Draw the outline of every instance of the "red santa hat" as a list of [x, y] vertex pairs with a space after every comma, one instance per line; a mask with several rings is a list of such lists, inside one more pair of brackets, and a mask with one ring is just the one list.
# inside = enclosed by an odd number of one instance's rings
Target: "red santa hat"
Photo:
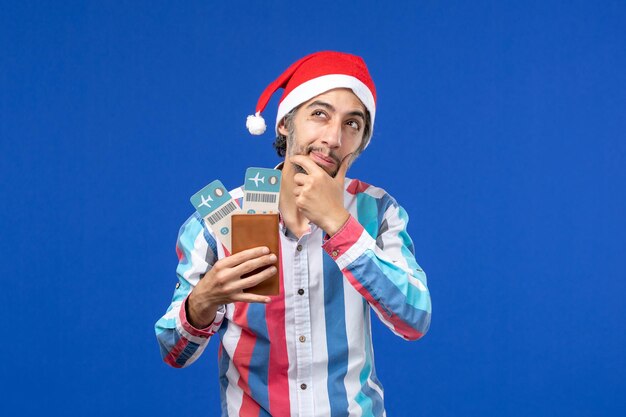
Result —
[[[345, 53], [330, 51], [324, 51], [311, 54], [295, 62], [282, 74], [263, 91], [257, 103], [255, 115], [248, 116], [246, 126], [252, 135], [262, 135], [266, 129], [266, 124], [261, 115], [273, 94], [280, 88], [284, 89], [278, 108], [276, 120], [276, 128], [284, 116], [290, 111], [301, 104], [327, 91], [337, 88], [348, 88], [352, 90], [369, 112], [371, 121], [370, 138], [372, 133], [375, 118], [376, 96], [375, 86], [363, 59], [357, 56]], [[369, 141], [369, 137], [363, 139]]]

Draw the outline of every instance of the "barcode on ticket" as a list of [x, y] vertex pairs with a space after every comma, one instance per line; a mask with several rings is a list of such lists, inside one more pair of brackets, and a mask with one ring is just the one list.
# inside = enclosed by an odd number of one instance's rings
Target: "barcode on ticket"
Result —
[[273, 203], [277, 202], [277, 194], [273, 194], [267, 193], [269, 194], [261, 193], [252, 193], [248, 191], [245, 195], [245, 201], [250, 202]]
[[237, 206], [231, 201], [211, 215], [206, 217], [210, 224], [213, 225], [231, 213], [237, 209]]

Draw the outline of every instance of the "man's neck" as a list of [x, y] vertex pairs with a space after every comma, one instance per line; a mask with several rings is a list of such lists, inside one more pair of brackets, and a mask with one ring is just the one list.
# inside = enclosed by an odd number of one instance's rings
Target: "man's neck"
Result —
[[294, 189], [296, 185], [294, 181], [294, 176], [297, 172], [293, 165], [286, 158], [282, 171], [282, 175], [280, 193], [279, 208], [283, 221], [288, 229], [299, 238], [309, 230], [309, 220], [300, 212], [295, 203]]

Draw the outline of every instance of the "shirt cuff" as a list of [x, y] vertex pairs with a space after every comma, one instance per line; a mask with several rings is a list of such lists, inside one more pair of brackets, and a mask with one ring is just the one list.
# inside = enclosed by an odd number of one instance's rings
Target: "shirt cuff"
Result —
[[199, 329], [190, 324], [187, 319], [186, 310], [187, 301], [189, 296], [187, 296], [181, 305], [179, 313], [179, 319], [180, 325], [184, 331], [186, 333], [193, 337], [208, 338], [215, 334], [221, 325], [225, 314], [225, 306], [221, 305], [218, 309], [212, 323], [205, 328]]
[[337, 262], [338, 266], [342, 269], [364, 253], [366, 249], [370, 248], [375, 242], [358, 221], [351, 215], [343, 226], [331, 237], [323, 243], [322, 247], [331, 258]]

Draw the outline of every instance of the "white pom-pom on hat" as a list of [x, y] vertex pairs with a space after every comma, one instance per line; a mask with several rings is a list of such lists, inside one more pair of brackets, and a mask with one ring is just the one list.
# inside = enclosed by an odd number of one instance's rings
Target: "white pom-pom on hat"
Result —
[[259, 114], [261, 113], [257, 111], [255, 115], [248, 115], [246, 122], [246, 126], [249, 131], [252, 135], [262, 135], [266, 130], [266, 124], [264, 118]]

